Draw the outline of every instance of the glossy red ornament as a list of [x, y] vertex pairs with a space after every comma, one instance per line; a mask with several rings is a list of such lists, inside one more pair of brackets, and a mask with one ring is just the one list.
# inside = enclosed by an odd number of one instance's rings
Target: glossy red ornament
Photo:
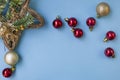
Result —
[[71, 28], [72, 26], [72, 28], [77, 26], [78, 22], [76, 18], [72, 17], [70, 18], [65, 18], [65, 20], [68, 24]]
[[75, 37], [78, 38], [82, 37], [83, 35], [83, 30], [79, 28], [74, 28], [76, 29], [73, 28], [72, 30], [74, 34]]
[[96, 23], [96, 21], [93, 17], [89, 17], [86, 21], [86, 23], [88, 26], [90, 30], [91, 31], [92, 31]]
[[112, 31], [108, 31], [106, 34], [106, 38], [105, 36], [104, 41], [105, 42], [109, 40], [114, 40], [116, 37], [116, 33]]
[[106, 47], [104, 54], [108, 57], [113, 57], [114, 59], [115, 55], [114, 50], [112, 48], [108, 47], [107, 49]]
[[63, 24], [60, 18], [58, 16], [53, 22], [53, 24], [54, 28], [58, 28], [62, 27]]
[[12, 74], [12, 69], [10, 68], [5, 68], [2, 73], [4, 77], [9, 78]]

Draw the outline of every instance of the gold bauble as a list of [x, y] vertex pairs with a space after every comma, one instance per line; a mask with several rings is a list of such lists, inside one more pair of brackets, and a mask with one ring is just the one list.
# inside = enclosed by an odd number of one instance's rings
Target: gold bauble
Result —
[[19, 57], [16, 52], [12, 51], [10, 51], [6, 53], [4, 57], [5, 62], [9, 65], [14, 66], [15, 66], [16, 62], [17, 63], [19, 59]]
[[103, 2], [102, 2], [98, 4], [96, 8], [97, 16], [98, 18], [103, 16], [107, 16], [110, 12], [110, 7], [107, 3]]

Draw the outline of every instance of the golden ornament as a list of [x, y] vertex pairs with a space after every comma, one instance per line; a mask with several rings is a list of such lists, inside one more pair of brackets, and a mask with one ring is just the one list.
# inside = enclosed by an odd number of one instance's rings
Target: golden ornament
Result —
[[107, 16], [110, 12], [110, 7], [106, 2], [102, 2], [98, 4], [96, 8], [97, 15], [98, 19], [100, 17]]

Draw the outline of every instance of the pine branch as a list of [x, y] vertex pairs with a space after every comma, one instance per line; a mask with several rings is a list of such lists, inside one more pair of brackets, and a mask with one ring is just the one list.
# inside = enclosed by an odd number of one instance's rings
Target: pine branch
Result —
[[33, 23], [33, 19], [35, 19], [31, 16], [33, 15], [28, 14], [30, 15], [23, 17], [25, 18], [20, 19], [13, 23], [15, 24], [12, 25], [20, 27], [18, 26], [22, 25], [27, 28], [29, 25]]

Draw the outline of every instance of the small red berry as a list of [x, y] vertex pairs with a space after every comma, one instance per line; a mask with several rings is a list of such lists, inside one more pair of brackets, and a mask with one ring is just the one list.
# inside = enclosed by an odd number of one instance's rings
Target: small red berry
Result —
[[73, 29], [74, 36], [77, 38], [79, 38], [83, 36], [83, 30], [79, 28], [74, 28], [76, 29]]
[[73, 18], [67, 18], [65, 19], [67, 22], [69, 26], [73, 28], [74, 27], [76, 27], [78, 22], [76, 18], [72, 17]]
[[89, 17], [86, 22], [86, 23], [88, 26], [90, 30], [91, 31], [92, 31], [96, 23], [96, 21], [93, 17]]
[[108, 57], [114, 57], [115, 55], [114, 50], [112, 48], [108, 47], [107, 49], [106, 47], [104, 54]]
[[54, 28], [58, 28], [62, 27], [63, 23], [62, 22], [59, 18], [56, 18], [53, 22], [53, 24]]
[[8, 78], [9, 77], [12, 75], [12, 69], [10, 68], [5, 68], [2, 73], [4, 77]]
[[114, 40], [116, 37], [116, 33], [112, 31], [108, 31], [106, 34], [106, 36], [104, 40], [105, 42], [109, 40]]

